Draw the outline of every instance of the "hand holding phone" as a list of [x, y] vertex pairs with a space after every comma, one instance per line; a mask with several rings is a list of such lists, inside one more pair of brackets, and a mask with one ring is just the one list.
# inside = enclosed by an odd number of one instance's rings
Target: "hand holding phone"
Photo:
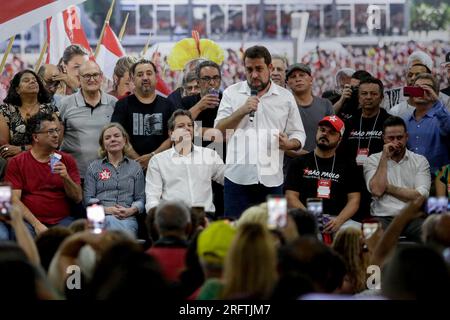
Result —
[[274, 195], [270, 195], [267, 197], [268, 215], [268, 227], [273, 229], [278, 228], [282, 228], [286, 227], [287, 223], [287, 201], [285, 197]]
[[88, 229], [93, 233], [96, 234], [100, 234], [105, 228], [105, 215], [104, 206], [95, 204], [86, 208], [87, 212], [88, 225]]
[[0, 185], [0, 219], [7, 220], [11, 219], [10, 218], [11, 202], [12, 194], [12, 189], [10, 185]]
[[424, 95], [424, 89], [420, 88], [422, 87], [410, 86], [405, 86], [403, 90], [403, 92], [404, 96], [415, 97], [423, 97]]

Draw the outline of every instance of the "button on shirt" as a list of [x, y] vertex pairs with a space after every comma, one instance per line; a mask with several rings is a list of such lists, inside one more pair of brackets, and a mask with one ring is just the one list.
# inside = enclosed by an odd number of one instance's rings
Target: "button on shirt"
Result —
[[411, 115], [405, 118], [404, 117], [406, 123], [409, 136], [408, 141], [408, 149], [414, 152], [422, 155], [426, 157], [430, 165], [432, 173], [434, 172], [444, 165], [448, 164], [450, 162], [447, 145], [450, 134], [450, 114], [445, 108], [441, 102], [437, 101], [429, 111], [417, 122], [415, 118], [415, 112]]
[[[429, 193], [431, 183], [430, 170], [428, 162], [424, 156], [406, 150], [405, 155], [401, 161], [397, 162], [389, 159], [387, 163], [387, 179], [389, 184], [399, 187], [414, 189], [422, 195], [427, 197]], [[396, 216], [407, 203], [390, 195], [385, 194], [378, 198], [372, 196], [371, 213], [374, 216]], [[382, 152], [370, 156], [364, 165], [364, 176], [368, 190], [371, 192], [369, 184], [376, 172], [381, 158]]]
[[223, 185], [224, 177], [224, 165], [223, 161], [217, 153], [212, 149], [194, 146], [192, 152], [186, 156], [179, 154], [174, 147], [170, 149], [155, 155], [150, 159], [146, 176], [146, 184], [145, 188], [146, 200], [146, 208], [147, 212], [152, 208], [158, 205], [161, 200], [170, 201], [184, 201], [187, 205], [192, 207], [196, 206], [205, 208], [205, 211], [214, 212], [215, 208], [212, 201], [212, 194], [211, 179]]
[[145, 183], [144, 175], [140, 165], [135, 161], [125, 157], [117, 168], [112, 165], [105, 156], [105, 158], [93, 161], [88, 167], [84, 183], [84, 200], [86, 205], [92, 204], [100, 201], [103, 206], [110, 207], [118, 204], [127, 208], [136, 207], [140, 213], [144, 211], [145, 197], [144, 189]]
[[[260, 183], [267, 187], [280, 186], [283, 182], [283, 162], [284, 152], [280, 150], [277, 135], [281, 132], [287, 134], [289, 139], [297, 139], [304, 146], [306, 138], [305, 131], [295, 99], [290, 91], [271, 82], [270, 88], [259, 100], [258, 109], [255, 113], [253, 122], [250, 121], [248, 114], [243, 118], [236, 128], [228, 143], [227, 150], [225, 177], [236, 184], [247, 185]], [[246, 81], [229, 86], [224, 92], [215, 122], [215, 126], [222, 120], [228, 117], [242, 106], [251, 95], [251, 91]]]

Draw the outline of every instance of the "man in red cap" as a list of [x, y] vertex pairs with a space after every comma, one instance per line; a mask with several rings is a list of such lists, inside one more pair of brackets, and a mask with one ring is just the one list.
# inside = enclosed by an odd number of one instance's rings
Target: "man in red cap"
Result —
[[358, 209], [360, 201], [360, 191], [363, 182], [359, 175], [355, 174], [357, 171], [355, 163], [347, 160], [344, 156], [336, 155], [336, 150], [342, 139], [345, 129], [343, 121], [337, 116], [325, 116], [319, 123], [316, 138], [316, 147], [313, 151], [292, 161], [289, 168], [285, 184], [285, 192], [289, 208], [300, 208], [306, 210], [308, 198], [321, 198], [323, 205], [323, 213], [330, 216], [329, 221], [324, 224], [324, 233], [335, 233], [342, 227], [354, 226], [358, 228], [360, 224], [350, 219]]

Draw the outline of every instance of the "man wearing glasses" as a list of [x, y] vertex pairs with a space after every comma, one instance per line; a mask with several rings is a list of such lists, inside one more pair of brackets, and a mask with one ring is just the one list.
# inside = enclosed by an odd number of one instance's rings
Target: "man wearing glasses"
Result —
[[103, 75], [98, 65], [92, 61], [87, 61], [80, 66], [79, 73], [79, 77], [81, 88], [78, 92], [66, 97], [62, 99], [60, 109], [60, 116], [63, 122], [65, 130], [61, 150], [70, 154], [76, 159], [80, 174], [83, 180], [88, 165], [98, 157], [98, 138], [104, 125], [110, 123], [114, 108], [117, 99], [113, 96], [101, 90], [103, 79]]
[[[22, 212], [27, 225], [33, 235], [41, 233], [51, 226], [59, 225], [67, 226], [75, 219], [70, 214], [70, 203], [69, 199], [75, 203], [80, 203], [82, 198], [82, 192], [80, 184], [80, 178], [76, 163], [73, 157], [63, 152], [56, 151], [59, 143], [59, 135], [61, 131], [58, 120], [53, 115], [45, 113], [37, 113], [28, 120], [28, 133], [31, 137], [31, 149], [21, 153], [10, 160], [6, 172], [5, 181], [11, 184], [13, 192], [12, 199], [13, 205], [18, 206]], [[0, 222], [0, 239], [6, 239], [11, 238], [8, 225]]]

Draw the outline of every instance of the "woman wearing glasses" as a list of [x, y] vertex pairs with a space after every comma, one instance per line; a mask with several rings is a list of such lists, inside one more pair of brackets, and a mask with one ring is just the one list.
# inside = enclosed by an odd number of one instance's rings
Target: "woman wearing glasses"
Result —
[[51, 98], [40, 79], [34, 71], [30, 70], [24, 70], [16, 74], [11, 81], [7, 96], [0, 108], [0, 176], [2, 173], [2, 163], [4, 164], [6, 160], [30, 148], [30, 138], [26, 133], [26, 125], [29, 118], [39, 112], [50, 113], [54, 114], [59, 117], [58, 111], [51, 103]]

